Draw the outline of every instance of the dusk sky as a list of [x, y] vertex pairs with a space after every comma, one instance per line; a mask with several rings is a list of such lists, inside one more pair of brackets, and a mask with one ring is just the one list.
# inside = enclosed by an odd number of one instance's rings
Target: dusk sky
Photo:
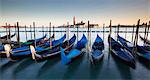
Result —
[[112, 20], [112, 24], [119, 24], [117, 23], [124, 24], [136, 24], [138, 19], [141, 19], [141, 21], [146, 21], [147, 23], [150, 19], [150, 0], [0, 0], [0, 14], [2, 17], [1, 22], [0, 20], [1, 25], [5, 25], [6, 22], [12, 24], [12, 26], [15, 22], [19, 21], [21, 25], [31, 25], [34, 20], [38, 26], [44, 25], [47, 26], [50, 21], [51, 21], [53, 25], [62, 25], [67, 23], [67, 21], [71, 24], [73, 23], [72, 18], [73, 20], [73, 16], [77, 16], [76, 17], [77, 22], [80, 22], [82, 19], [85, 23], [86, 22], [90, 19], [91, 23], [97, 23], [101, 25], [104, 23], [108, 26], [110, 18]]

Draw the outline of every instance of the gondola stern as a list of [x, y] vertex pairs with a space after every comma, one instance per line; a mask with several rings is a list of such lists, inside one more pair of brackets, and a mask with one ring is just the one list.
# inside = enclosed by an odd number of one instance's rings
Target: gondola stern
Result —
[[33, 45], [30, 45], [30, 49], [33, 61], [34, 60], [36, 60], [36, 58], [41, 58], [41, 56], [37, 54], [36, 55], [36, 51]]
[[63, 64], [67, 64], [71, 62], [71, 59], [66, 56], [63, 48], [61, 47], [60, 46], [61, 52], [61, 63]]
[[4, 44], [4, 49], [6, 53], [7, 58], [10, 58], [11, 54], [10, 55], [11, 48], [10, 44], [6, 44], [5, 46]]

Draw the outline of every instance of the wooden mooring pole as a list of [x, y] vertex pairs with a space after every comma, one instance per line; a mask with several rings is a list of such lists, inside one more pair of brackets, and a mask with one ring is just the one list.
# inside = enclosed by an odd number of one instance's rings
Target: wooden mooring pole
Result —
[[11, 32], [10, 23], [8, 27], [9, 33], [8, 40], [11, 41]]
[[34, 44], [36, 48], [36, 31], [35, 26], [35, 22], [33, 22], [34, 32]]
[[69, 27], [69, 22], [67, 22], [67, 38], [68, 42], [67, 46], [69, 46], [69, 29], [70, 25]]
[[16, 25], [17, 29], [17, 41], [19, 45], [20, 46], [21, 46], [20, 43], [20, 33], [19, 26], [19, 22], [17, 22], [17, 27]]
[[7, 31], [8, 27], [7, 22], [6, 24], [6, 29], [7, 41], [8, 39], [8, 29]]
[[53, 33], [54, 37], [53, 37], [55, 41], [55, 27], [53, 25]]
[[106, 41], [104, 40], [105, 36], [104, 38], [105, 32], [105, 24], [103, 24], [103, 41]]
[[118, 42], [119, 30], [120, 24], [118, 24], [117, 29], [117, 40]]
[[137, 23], [136, 33], [135, 36], [134, 43], [132, 51], [133, 56], [135, 57], [136, 53], [137, 53], [137, 49], [138, 37], [139, 30], [140, 18]]
[[77, 29], [77, 41], [78, 41], [79, 29], [79, 25], [76, 25]]
[[30, 24], [30, 31], [31, 41], [32, 39], [32, 28]]
[[26, 41], [28, 40], [27, 37], [27, 32], [26, 28], [27, 26], [25, 24], [25, 29]]
[[50, 43], [50, 50], [52, 47], [52, 42], [51, 31], [51, 22], [49, 22], [49, 31]]
[[132, 36], [132, 41], [133, 43], [134, 33], [134, 29], [135, 25], [133, 25]]
[[91, 33], [90, 26], [90, 21], [88, 21], [88, 47], [87, 45], [88, 51], [88, 56], [89, 60], [93, 65], [94, 63], [91, 53], [91, 38], [90, 40], [91, 36], [90, 38]]
[[[109, 44], [109, 50], [108, 59], [108, 63], [110, 60], [110, 56], [112, 47], [111, 49], [111, 39], [110, 37], [109, 39], [110, 43]], [[110, 20], [110, 22], [109, 29], [110, 27], [109, 33], [110, 31], [109, 35], [111, 38], [112, 31], [112, 20]]]

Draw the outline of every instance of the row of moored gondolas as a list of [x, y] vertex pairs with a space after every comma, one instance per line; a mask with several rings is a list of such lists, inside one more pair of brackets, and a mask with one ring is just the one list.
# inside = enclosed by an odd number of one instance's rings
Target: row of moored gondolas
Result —
[[[76, 41], [76, 37], [75, 33], [69, 40], [66, 40], [66, 34], [57, 40], [54, 40], [50, 41], [50, 39], [45, 39], [47, 35], [44, 36], [40, 38], [33, 40], [28, 40], [27, 42], [21, 43], [21, 45], [19, 47], [15, 47], [11, 46], [8, 44], [1, 44], [0, 47], [0, 58], [8, 58], [12, 61], [15, 61], [30, 57], [32, 57], [30, 58], [37, 61], [41, 61], [49, 59], [51, 59], [48, 57], [61, 56], [61, 61], [63, 64], [67, 64], [71, 63], [73, 59], [75, 59], [79, 56], [83, 55], [84, 54], [84, 50], [83, 50], [86, 46], [88, 42], [88, 40], [84, 34], [83, 35], [81, 39], [75, 43]], [[137, 52], [135, 53], [133, 53], [133, 48], [134, 48], [133, 44], [122, 37], [118, 35], [117, 38], [118, 38], [117, 40], [113, 39], [109, 34], [108, 38], [108, 42], [110, 47], [111, 54], [116, 58], [119, 58], [122, 62], [131, 67], [134, 68], [136, 67], [136, 59], [143, 59], [147, 61], [148, 63], [150, 60], [150, 41], [146, 40], [147, 46], [141, 46], [137, 45]], [[94, 62], [96, 61], [100, 61], [103, 58], [104, 54], [104, 43], [102, 39], [101, 39], [98, 34], [92, 46], [92, 50], [89, 52], [91, 57]], [[0, 38], [2, 39], [6, 39], [6, 36], [4, 36]], [[140, 36], [141, 40], [143, 40], [143, 37]], [[12, 37], [16, 34], [14, 34], [10, 36]], [[36, 42], [36, 46], [34, 45]]]

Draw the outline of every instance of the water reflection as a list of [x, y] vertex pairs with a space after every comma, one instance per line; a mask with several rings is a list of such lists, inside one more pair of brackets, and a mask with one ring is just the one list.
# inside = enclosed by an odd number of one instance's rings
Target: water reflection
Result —
[[52, 57], [46, 61], [44, 65], [43, 63], [43, 65], [39, 70], [37, 76], [37, 78], [43, 75], [44, 75], [44, 73], [50, 69], [52, 69], [50, 68], [57, 64], [60, 60], [60, 58], [58, 57], [54, 57], [56, 58]]
[[[26, 59], [18, 62], [8, 62], [7, 60], [0, 58], [1, 59], [0, 64], [0, 80], [3, 79], [17, 79], [22, 78], [39, 79], [43, 78], [44, 79], [63, 79], [61, 78], [68, 79], [73, 79], [77, 78], [88, 79], [112, 79], [116, 80], [117, 79], [133, 79], [137, 80], [140, 76], [140, 79], [149, 79], [149, 75], [148, 75], [150, 68], [150, 63], [146, 63], [146, 61], [136, 61], [143, 65], [136, 65], [137, 67], [138, 68], [134, 70], [118, 60], [114, 60], [114, 57], [113, 60], [111, 54], [109, 51], [108, 42], [107, 37], [108, 39], [109, 28], [104, 31], [106, 32], [104, 36], [105, 51], [103, 52], [105, 53], [103, 61], [100, 61], [98, 64], [94, 65], [87, 63], [90, 61], [87, 59], [87, 55], [85, 55], [82, 57], [80, 57], [74, 61], [69, 65], [62, 65], [59, 58], [49, 58], [49, 60], [42, 63], [36, 63], [30, 59]], [[102, 29], [101, 28], [97, 29], [96, 28], [91, 30], [96, 31], [92, 33], [91, 34], [91, 43], [93, 43], [96, 37], [96, 34], [99, 34], [101, 38], [103, 35], [101, 32]], [[79, 40], [82, 36], [83, 32], [86, 33], [87, 29], [78, 29], [82, 31], [79, 32]], [[56, 35], [56, 39], [60, 38], [65, 32], [57, 32]], [[132, 33], [127, 33], [127, 40], [131, 40], [132, 38]], [[37, 28], [37, 30], [36, 36], [42, 36], [42, 33], [37, 31], [41, 30], [42, 29]], [[26, 41], [26, 40], [25, 36], [20, 36], [21, 41]], [[69, 30], [72, 32], [69, 33], [70, 38], [75, 32], [73, 32], [70, 30], [74, 30], [73, 28]], [[138, 42], [139, 45], [143, 44], [141, 40], [140, 42], [140, 38]], [[125, 36], [124, 32], [120, 33], [120, 36]], [[28, 33], [27, 31], [29, 39], [30, 39], [31, 36], [29, 31]], [[124, 28], [120, 28], [120, 31], [126, 30]], [[20, 32], [20, 35], [24, 35], [24, 32]], [[144, 32], [144, 28], [140, 28], [141, 32], [143, 30]], [[133, 29], [132, 28], [128, 28], [129, 31]], [[1, 35], [5, 35], [5, 33], [1, 33]], [[12, 40], [16, 40], [16, 38], [12, 38]], [[141, 33], [139, 34], [143, 36], [143, 33]], [[58, 30], [60, 31], [60, 28], [56, 30]], [[111, 35], [114, 36], [114, 34]], [[65, 28], [64, 31], [66, 30]], [[48, 36], [49, 38], [49, 33]], [[6, 76], [7, 74], [7, 78]]]
[[103, 59], [101, 60], [94, 63], [96, 64], [92, 65], [91, 63], [90, 68], [90, 79], [97, 79], [99, 76], [101, 72], [103, 63]]
[[150, 70], [150, 61], [142, 59], [139, 58], [138, 61], [141, 65], [142, 63], [142, 67], [143, 66], [149, 70]]
[[64, 79], [71, 79], [74, 75], [80, 66], [85, 57], [84, 58], [85, 54], [84, 52], [84, 54], [78, 57], [78, 59], [76, 59], [71, 63], [66, 66], [68, 66], [65, 73], [64, 74], [63, 80]]
[[112, 57], [121, 75], [122, 79], [126, 80], [127, 79], [133, 80], [132, 79], [132, 77], [130, 69], [133, 69], [131, 68], [127, 65], [126, 65], [119, 59], [112, 55]]
[[14, 75], [22, 71], [29, 66], [34, 63], [36, 62], [34, 61], [29, 58], [27, 59], [23, 61], [22, 60], [22, 64], [21, 62], [14, 70], [13, 73]]
[[9, 61], [1, 66], [0, 65], [0, 69], [1, 73], [2, 73], [7, 70], [7, 69], [12, 67], [13, 65], [18, 64], [23, 60], [19, 60], [14, 62], [13, 61]]

